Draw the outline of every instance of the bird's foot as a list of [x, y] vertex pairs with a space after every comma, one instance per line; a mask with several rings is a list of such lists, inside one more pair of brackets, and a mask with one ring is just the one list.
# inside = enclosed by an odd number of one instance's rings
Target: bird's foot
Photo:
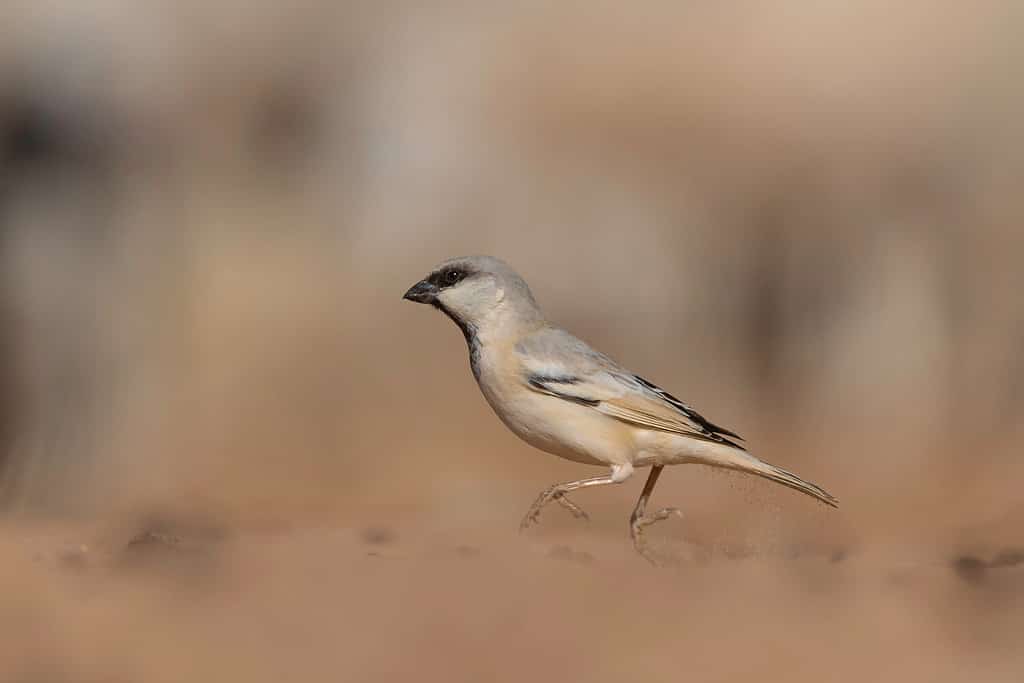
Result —
[[683, 517], [682, 512], [677, 508], [670, 507], [661, 509], [651, 515], [631, 518], [630, 534], [636, 551], [649, 562], [658, 567], [659, 563], [652, 553], [647, 545], [644, 533], [645, 528], [673, 516]]
[[557, 487], [550, 487], [542, 492], [531, 506], [521, 522], [520, 527], [520, 533], [538, 522], [541, 510], [545, 505], [551, 501], [557, 491]]
[[535, 524], [539, 521], [541, 510], [549, 503], [554, 500], [571, 513], [575, 518], [589, 520], [589, 516], [584, 510], [567, 498], [564, 492], [557, 485], [542, 492], [527, 512], [520, 524], [520, 532]]

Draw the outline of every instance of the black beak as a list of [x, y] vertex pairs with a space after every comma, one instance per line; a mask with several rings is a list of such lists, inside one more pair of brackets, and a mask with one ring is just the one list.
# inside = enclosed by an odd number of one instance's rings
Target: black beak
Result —
[[422, 280], [414, 285], [404, 294], [403, 299], [418, 303], [427, 304], [434, 302], [438, 292], [438, 288], [433, 284], [425, 280]]

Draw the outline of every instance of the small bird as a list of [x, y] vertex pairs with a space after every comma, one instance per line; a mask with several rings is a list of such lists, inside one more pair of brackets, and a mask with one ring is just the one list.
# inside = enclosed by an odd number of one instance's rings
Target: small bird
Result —
[[644, 528], [681, 512], [675, 508], [665, 508], [648, 515], [646, 507], [662, 469], [667, 465], [696, 463], [754, 474], [799, 491], [835, 508], [839, 501], [823, 489], [748, 453], [739, 435], [708, 420], [661, 387], [629, 371], [569, 333], [547, 321], [526, 282], [506, 263], [491, 256], [470, 256], [445, 260], [405, 293], [403, 299], [432, 306], [444, 313], [460, 328], [468, 345], [471, 370], [487, 402], [505, 425], [520, 438], [540, 450], [581, 463], [609, 467], [609, 474], [552, 485], [540, 494], [521, 521], [521, 531], [537, 522], [543, 507], [554, 500], [578, 518], [588, 518], [584, 511], [566, 495], [579, 489], [625, 482], [637, 468], [652, 468], [630, 518], [630, 534], [636, 551], [655, 564], [644, 538]]

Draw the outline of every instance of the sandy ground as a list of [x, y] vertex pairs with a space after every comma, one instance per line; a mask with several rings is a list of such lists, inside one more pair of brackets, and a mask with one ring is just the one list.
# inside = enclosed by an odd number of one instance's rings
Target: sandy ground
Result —
[[[0, 4], [0, 683], [295, 681], [1024, 681], [1024, 358], [1021, 45], [1021, 2], [789, 3], [609, 3], [523, 3], [165, 2], [10, 2]], [[520, 269], [551, 319], [747, 438], [754, 454], [828, 488], [843, 503], [835, 512], [781, 489], [697, 470], [665, 472], [651, 506], [678, 505], [686, 514], [650, 530], [667, 566], [655, 569], [632, 553], [625, 524], [643, 481], [579, 496], [589, 524], [554, 508], [527, 534], [516, 533], [520, 517], [543, 486], [589, 475], [580, 467], [526, 448], [494, 418], [473, 383], [461, 334], [440, 313], [400, 301], [401, 294], [444, 257], [492, 252]]]
[[[278, 523], [227, 528], [200, 518], [150, 519], [136, 525], [8, 522], [0, 531], [0, 669], [3, 681], [207, 681], [220, 680], [463, 681], [781, 680], [1018, 681], [1024, 668], [1020, 637], [1024, 622], [1024, 545], [1018, 545], [1024, 509], [970, 532], [970, 543], [787, 543], [757, 535], [734, 547], [694, 540], [693, 519], [676, 520], [651, 530], [651, 539], [667, 566], [654, 569], [633, 554], [624, 530], [612, 522], [618, 512], [597, 502], [594, 522], [575, 522], [562, 509], [549, 509], [540, 527], [519, 535], [513, 522], [470, 525], [420, 519], [392, 510], [365, 508], [365, 518], [344, 526]], [[806, 516], [821, 523], [830, 512], [808, 503]]]

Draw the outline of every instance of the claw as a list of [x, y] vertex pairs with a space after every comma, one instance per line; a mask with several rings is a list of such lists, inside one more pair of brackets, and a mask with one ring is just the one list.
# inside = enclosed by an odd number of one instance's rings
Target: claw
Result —
[[668, 507], [659, 510], [651, 515], [635, 518], [631, 520], [631, 535], [636, 551], [645, 559], [654, 566], [660, 566], [659, 563], [651, 553], [647, 545], [644, 533], [645, 528], [674, 515], [681, 518], [683, 514], [678, 508]]
[[519, 529], [521, 533], [539, 521], [539, 509], [535, 509], [531, 508], [521, 521]]
[[553, 488], [549, 488], [541, 493], [527, 512], [520, 524], [520, 532], [524, 531], [532, 525], [538, 522], [541, 510], [552, 498], [556, 497], [557, 489]]

